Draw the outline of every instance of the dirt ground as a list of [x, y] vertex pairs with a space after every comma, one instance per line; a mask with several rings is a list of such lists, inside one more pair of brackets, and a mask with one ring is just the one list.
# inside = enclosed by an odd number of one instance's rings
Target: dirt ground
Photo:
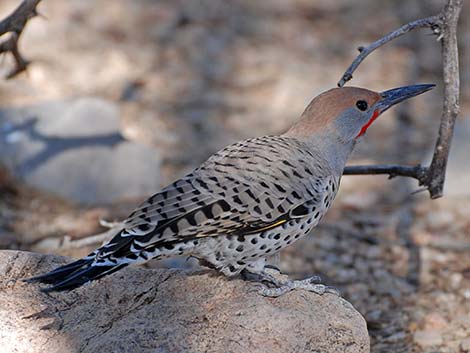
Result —
[[[354, 56], [356, 47], [374, 40], [386, 32], [408, 21], [436, 13], [442, 1], [396, 1], [392, 2], [305, 0], [255, 2], [240, 0], [230, 2], [181, 0], [175, 1], [76, 1], [44, 0], [39, 9], [48, 19], [36, 18], [27, 27], [21, 42], [22, 53], [32, 62], [27, 74], [0, 83], [0, 107], [20, 106], [72, 96], [96, 96], [119, 103], [124, 136], [153, 146], [162, 156], [162, 186], [195, 167], [212, 153], [230, 142], [253, 136], [282, 132], [297, 118], [308, 101], [319, 92], [334, 86]], [[366, 318], [372, 342], [372, 352], [470, 352], [470, 174], [460, 193], [453, 193], [438, 200], [430, 200], [426, 192], [414, 193], [418, 188], [414, 181], [368, 176], [345, 176], [334, 205], [320, 226], [309, 237], [294, 244], [281, 254], [281, 269], [297, 278], [319, 273], [327, 284], [335, 286]], [[423, 29], [386, 46], [366, 60], [357, 72], [351, 84], [381, 90], [418, 82], [434, 82], [439, 85], [434, 91], [389, 112], [372, 127], [364, 141], [358, 146], [351, 163], [414, 163], [426, 160], [433, 146], [439, 121], [442, 98], [440, 45]], [[0, 248], [30, 250], [82, 256], [97, 244], [73, 247], [70, 242], [104, 230], [98, 223], [99, 219], [120, 220], [143, 198], [107, 205], [85, 207], [32, 188], [11, 177], [5, 169], [0, 169]], [[460, 28], [462, 71], [462, 119], [470, 119], [470, 40], [467, 3]], [[5, 0], [0, 3], [0, 18], [15, 7], [18, 1]], [[9, 57], [0, 65], [0, 73], [12, 64]]]

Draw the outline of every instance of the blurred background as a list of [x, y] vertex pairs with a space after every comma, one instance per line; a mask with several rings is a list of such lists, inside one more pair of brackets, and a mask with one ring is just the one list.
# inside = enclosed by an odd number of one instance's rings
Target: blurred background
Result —
[[[23, 55], [32, 62], [26, 74], [0, 81], [0, 249], [20, 249], [80, 257], [100, 243], [80, 240], [106, 230], [99, 225], [100, 218], [112, 221], [124, 219], [136, 205], [168, 183], [190, 171], [217, 150], [230, 143], [253, 136], [282, 133], [297, 119], [311, 98], [334, 86], [357, 53], [357, 47], [371, 42], [408, 21], [438, 13], [445, 1], [302, 0], [166, 1], [123, 0], [77, 1], [43, 0], [37, 9], [46, 17], [30, 20], [19, 42]], [[334, 206], [317, 230], [281, 253], [281, 269], [297, 278], [319, 273], [327, 284], [336, 286], [366, 318], [374, 352], [470, 352], [470, 69], [469, 3], [464, 5], [459, 29], [461, 72], [461, 111], [452, 148], [444, 198], [431, 201], [426, 192], [412, 193], [419, 189], [415, 181], [377, 176], [345, 176]], [[383, 163], [428, 163], [434, 146], [442, 108], [441, 47], [428, 29], [410, 33], [375, 52], [360, 66], [349, 84], [379, 91], [414, 83], [437, 83], [437, 88], [386, 113], [374, 125], [356, 149], [350, 164]], [[0, 19], [6, 16], [19, 4], [19, 0], [1, 0]], [[0, 64], [0, 75], [4, 77], [14, 63], [7, 55]], [[192, 267], [192, 262], [173, 260], [162, 265]], [[148, 267], [163, 266], [151, 262]]]

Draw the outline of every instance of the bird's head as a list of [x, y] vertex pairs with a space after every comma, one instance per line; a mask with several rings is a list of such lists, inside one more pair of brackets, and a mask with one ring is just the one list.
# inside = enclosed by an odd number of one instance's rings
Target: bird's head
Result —
[[301, 119], [286, 134], [298, 137], [307, 137], [320, 134], [329, 137], [336, 137], [345, 144], [354, 143], [359, 137], [363, 136], [371, 124], [384, 112], [392, 106], [405, 100], [423, 93], [433, 88], [435, 84], [421, 84], [397, 88], [381, 92], [376, 92], [366, 89], [354, 87], [349, 87], [335, 88], [327, 91], [315, 97], [307, 107], [302, 115]]

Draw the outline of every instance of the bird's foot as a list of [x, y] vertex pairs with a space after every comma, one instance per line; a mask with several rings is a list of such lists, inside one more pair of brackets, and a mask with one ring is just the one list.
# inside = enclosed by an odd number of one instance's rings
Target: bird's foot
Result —
[[276, 265], [270, 264], [266, 264], [265, 267], [265, 269], [269, 269], [270, 271], [274, 271], [278, 273], [279, 274], [281, 274], [281, 270]]
[[[284, 285], [284, 281], [283, 280], [276, 278], [282, 274], [277, 267], [274, 271], [274, 269], [266, 270], [258, 272], [252, 272], [244, 269], [241, 273], [242, 278], [249, 281], [257, 282], [266, 288], [266, 284], [273, 287], [280, 287]], [[272, 272], [275, 274], [268, 273]]]
[[340, 294], [338, 290], [332, 287], [319, 283], [322, 279], [318, 276], [314, 276], [301, 280], [289, 280], [283, 283], [279, 286], [276, 286], [272, 288], [265, 286], [262, 287], [259, 291], [260, 294], [267, 297], [277, 297], [281, 296], [290, 291], [298, 289], [302, 289], [321, 295], [328, 293], [334, 294], [340, 297]]
[[314, 276], [301, 280], [289, 280], [287, 276], [282, 274], [277, 268], [265, 267], [264, 271], [256, 272], [252, 272], [245, 269], [241, 274], [243, 279], [251, 281], [258, 282], [254, 290], [260, 294], [267, 297], [278, 297], [292, 290], [301, 289], [306, 290], [321, 295], [328, 293], [334, 294], [340, 296], [339, 291], [335, 288], [321, 284], [321, 278], [318, 276]]

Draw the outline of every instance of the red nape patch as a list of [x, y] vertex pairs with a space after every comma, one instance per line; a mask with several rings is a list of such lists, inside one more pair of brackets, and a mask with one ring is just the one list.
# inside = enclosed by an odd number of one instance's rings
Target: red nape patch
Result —
[[373, 114], [371, 118], [361, 129], [359, 133], [356, 137], [357, 138], [363, 135], [367, 130], [372, 123], [377, 119], [379, 115], [379, 111], [377, 109]]

